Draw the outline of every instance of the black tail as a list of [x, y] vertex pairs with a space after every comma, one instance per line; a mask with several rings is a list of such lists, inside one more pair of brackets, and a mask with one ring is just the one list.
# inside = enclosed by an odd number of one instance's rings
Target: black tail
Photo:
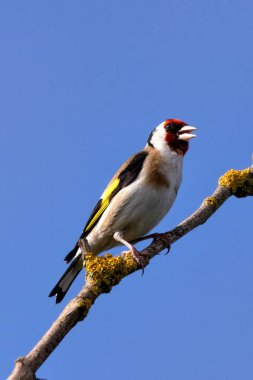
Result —
[[79, 248], [78, 244], [76, 244], [74, 248], [68, 253], [64, 259], [64, 261], [68, 264], [75, 256]]
[[63, 275], [55, 286], [52, 290], [49, 295], [49, 297], [56, 296], [56, 303], [57, 303], [61, 302], [71, 285], [81, 270], [82, 268], [82, 255], [80, 252], [80, 254], [76, 256]]

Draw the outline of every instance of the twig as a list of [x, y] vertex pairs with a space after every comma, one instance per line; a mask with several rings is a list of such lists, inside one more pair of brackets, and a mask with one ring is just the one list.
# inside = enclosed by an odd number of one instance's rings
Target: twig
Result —
[[[103, 293], [107, 293], [125, 277], [139, 269], [131, 255], [127, 253], [121, 256], [114, 257], [110, 254], [98, 257], [90, 254], [84, 255], [84, 267], [86, 271], [86, 282], [83, 288], [75, 298], [69, 302], [60, 315], [46, 333], [26, 356], [22, 357], [17, 360], [13, 371], [7, 380], [32, 380], [36, 379], [36, 372], [62, 340], [75, 325], [86, 317], [91, 307], [97, 298]], [[193, 229], [206, 222], [231, 195], [238, 197], [253, 196], [253, 167], [243, 170], [230, 170], [220, 178], [218, 186], [213, 195], [205, 199], [199, 208], [190, 216], [172, 230], [164, 234], [167, 239], [156, 239], [145, 249], [141, 252], [143, 259], [143, 265], [146, 266], [153, 257], [166, 248], [168, 240], [172, 244]], [[137, 240], [139, 241], [156, 236], [153, 234]], [[87, 251], [87, 245], [81, 241], [82, 249]]]

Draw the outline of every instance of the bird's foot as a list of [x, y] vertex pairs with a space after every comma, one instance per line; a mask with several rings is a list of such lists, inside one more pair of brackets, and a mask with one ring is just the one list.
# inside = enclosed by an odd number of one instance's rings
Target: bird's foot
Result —
[[128, 251], [121, 252], [124, 254], [129, 253], [130, 253], [140, 269], [142, 270], [142, 275], [144, 274], [144, 270], [145, 266], [143, 262], [143, 258], [147, 255], [143, 254], [134, 247], [133, 247]]
[[155, 233], [154, 236], [154, 241], [158, 241], [159, 240], [163, 242], [166, 246], [167, 252], [164, 254], [167, 255], [170, 251], [171, 245], [170, 240], [167, 235], [166, 233]]

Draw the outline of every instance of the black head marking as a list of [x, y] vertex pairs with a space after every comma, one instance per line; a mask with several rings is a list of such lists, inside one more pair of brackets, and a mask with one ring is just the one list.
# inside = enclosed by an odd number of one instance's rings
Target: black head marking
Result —
[[148, 145], [154, 148], [154, 146], [151, 142], [152, 137], [156, 129], [156, 127], [150, 134], [148, 139], [147, 142]]

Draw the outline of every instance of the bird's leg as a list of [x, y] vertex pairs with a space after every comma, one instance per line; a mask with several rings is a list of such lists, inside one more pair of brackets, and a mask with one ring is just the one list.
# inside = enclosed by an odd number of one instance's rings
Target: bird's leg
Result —
[[147, 235], [133, 240], [133, 241], [130, 242], [133, 244], [138, 243], [138, 242], [142, 241], [153, 238], [153, 241], [161, 240], [165, 243], [167, 250], [166, 254], [168, 254], [170, 250], [171, 245], [170, 240], [167, 235], [166, 233], [154, 233]]
[[168, 251], [164, 254], [167, 255], [169, 253], [171, 246], [170, 240], [167, 235], [166, 233], [154, 233], [153, 235], [154, 241], [160, 240], [164, 242], [166, 246], [167, 250]]
[[[142, 270], [142, 273], [144, 273], [144, 268], [143, 263], [140, 256], [141, 256], [141, 253], [130, 243], [125, 240], [124, 240], [122, 232], [115, 232], [113, 236], [114, 239], [119, 242], [126, 246], [134, 259], [138, 265]], [[126, 253], [126, 250], [125, 252], [122, 253]]]

